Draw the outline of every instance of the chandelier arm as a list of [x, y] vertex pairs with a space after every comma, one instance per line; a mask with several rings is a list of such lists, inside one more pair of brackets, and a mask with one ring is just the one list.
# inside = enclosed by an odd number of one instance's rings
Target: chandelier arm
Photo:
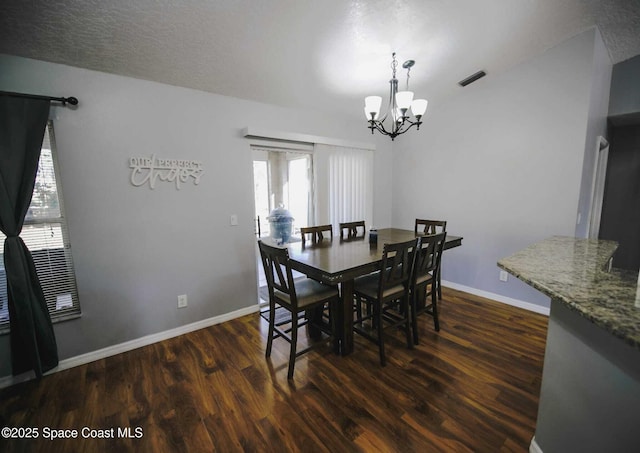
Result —
[[406, 119], [402, 124], [408, 123], [410, 125], [403, 129], [399, 128], [398, 135], [402, 134], [406, 132], [412, 128], [412, 127], [417, 126], [417, 130], [422, 123], [421, 121], [412, 121], [408, 119]]
[[403, 127], [404, 123], [400, 123], [395, 127], [393, 131], [393, 135], [396, 136], [403, 134], [408, 128], [407, 129], [403, 129]]
[[[376, 121], [374, 125], [368, 127], [371, 129], [374, 128], [384, 135], [394, 138], [399, 135], [403, 134], [416, 125], [419, 130], [419, 126], [423, 123], [420, 121], [412, 121], [406, 118], [403, 122], [398, 125], [394, 124], [390, 132], [384, 128], [384, 124], [380, 121]], [[408, 127], [402, 127], [406, 125]]]
[[372, 125], [370, 121], [370, 125], [371, 124], [370, 128], [373, 127], [377, 130], [384, 135], [391, 135], [391, 133], [387, 131], [384, 127], [384, 124], [380, 121], [375, 121]]

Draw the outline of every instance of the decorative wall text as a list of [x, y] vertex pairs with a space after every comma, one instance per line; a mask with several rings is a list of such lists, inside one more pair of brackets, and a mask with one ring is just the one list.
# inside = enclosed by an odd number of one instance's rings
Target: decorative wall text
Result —
[[176, 183], [176, 189], [180, 189], [182, 183], [186, 183], [191, 177], [195, 185], [199, 184], [203, 172], [202, 163], [199, 161], [171, 159], [157, 159], [154, 153], [149, 157], [130, 157], [129, 166], [132, 170], [130, 180], [132, 184], [137, 187], [144, 185], [148, 182], [151, 189], [155, 189], [155, 184], [157, 180]]

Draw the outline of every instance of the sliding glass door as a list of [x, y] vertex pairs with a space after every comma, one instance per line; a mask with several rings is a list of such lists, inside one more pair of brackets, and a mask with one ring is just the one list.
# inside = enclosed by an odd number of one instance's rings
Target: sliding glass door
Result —
[[253, 161], [256, 233], [260, 232], [259, 237], [267, 237], [271, 234], [268, 216], [272, 210], [281, 206], [288, 210], [293, 218], [293, 240], [298, 239], [300, 227], [313, 224], [312, 193], [313, 188], [312, 177], [312, 161], [310, 153], [264, 148], [253, 148]]

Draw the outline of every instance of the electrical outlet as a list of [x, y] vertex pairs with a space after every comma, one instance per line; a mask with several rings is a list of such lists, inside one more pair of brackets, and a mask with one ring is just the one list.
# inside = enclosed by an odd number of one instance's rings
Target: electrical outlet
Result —
[[184, 308], [188, 306], [187, 295], [179, 295], [178, 298], [178, 308]]
[[500, 281], [504, 282], [508, 281], [508, 274], [506, 271], [502, 270], [501, 269], [499, 276]]

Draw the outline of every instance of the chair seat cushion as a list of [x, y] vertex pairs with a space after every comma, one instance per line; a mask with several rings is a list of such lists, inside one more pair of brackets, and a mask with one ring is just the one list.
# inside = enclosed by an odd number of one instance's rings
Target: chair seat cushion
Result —
[[421, 275], [416, 278], [416, 286], [421, 285], [426, 283], [430, 283], [433, 279], [433, 277], [430, 273], [426, 273], [428, 274]]
[[[356, 279], [354, 283], [354, 292], [368, 298], [375, 299], [378, 297], [378, 290], [380, 279], [379, 271]], [[385, 299], [401, 298], [405, 290], [404, 285], [397, 285], [384, 290], [382, 297]]]
[[[339, 297], [339, 292], [337, 286], [332, 286], [323, 284], [311, 279], [306, 278], [306, 279], [295, 280], [295, 288], [298, 301], [298, 306], [302, 308], [324, 301], [333, 297]], [[289, 305], [292, 304], [289, 295], [276, 289], [274, 292], [274, 296], [281, 301]]]

